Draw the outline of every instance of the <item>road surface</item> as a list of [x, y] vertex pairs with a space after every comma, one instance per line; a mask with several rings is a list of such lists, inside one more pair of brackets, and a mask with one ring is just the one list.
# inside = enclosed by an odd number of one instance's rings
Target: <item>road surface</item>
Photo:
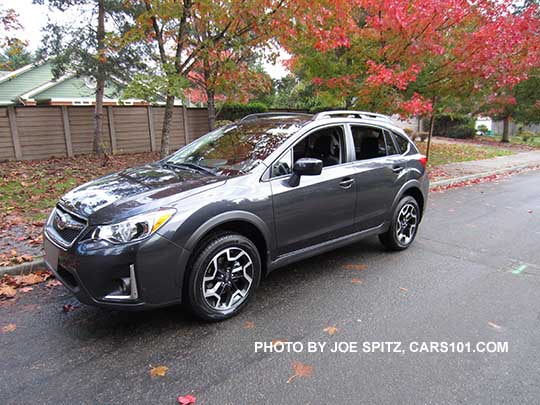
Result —
[[[256, 299], [245, 312], [231, 320], [216, 324], [202, 323], [185, 314], [180, 307], [141, 313], [124, 313], [82, 306], [65, 313], [62, 305], [75, 302], [61, 286], [49, 290], [41, 286], [28, 293], [19, 293], [16, 302], [0, 304], [0, 326], [16, 324], [15, 331], [0, 333], [0, 401], [5, 404], [38, 403], [65, 404], [175, 404], [179, 395], [194, 394], [198, 404], [235, 404], [426, 403], [490, 403], [497, 402], [538, 403], [540, 391], [540, 171], [517, 175], [498, 181], [432, 194], [416, 243], [404, 253], [387, 253], [375, 238], [280, 269], [263, 282]], [[453, 342], [455, 351], [476, 351], [478, 342], [507, 342], [508, 352], [488, 353], [414, 352], [422, 342]], [[297, 353], [255, 352], [256, 342], [266, 342], [271, 349], [284, 346], [268, 344], [277, 340], [296, 342]], [[363, 345], [375, 342], [401, 342], [400, 352], [362, 351]], [[165, 377], [150, 377], [150, 368], [158, 366], [169, 367]], [[307, 349], [308, 342], [326, 343], [325, 351], [310, 353]], [[339, 341], [346, 353], [332, 353], [329, 348]], [[357, 342], [358, 353], [346, 342]], [[395, 351], [395, 344], [382, 346]]]

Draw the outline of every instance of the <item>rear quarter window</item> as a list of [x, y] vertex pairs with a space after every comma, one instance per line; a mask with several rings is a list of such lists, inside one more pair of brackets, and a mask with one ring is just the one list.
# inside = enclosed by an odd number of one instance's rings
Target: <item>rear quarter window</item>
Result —
[[401, 154], [406, 153], [409, 148], [410, 144], [410, 142], [403, 136], [394, 132], [393, 134], [396, 142], [396, 146], [398, 147], [400, 155]]

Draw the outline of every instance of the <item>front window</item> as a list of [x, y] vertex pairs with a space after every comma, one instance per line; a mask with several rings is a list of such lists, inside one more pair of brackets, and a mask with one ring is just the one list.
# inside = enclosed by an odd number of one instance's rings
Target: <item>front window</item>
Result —
[[299, 129], [298, 125], [287, 123], [253, 123], [234, 124], [216, 129], [183, 148], [168, 158], [164, 163], [175, 165], [187, 165], [219, 175], [235, 175], [247, 173], [255, 168], [293, 133]]
[[302, 158], [314, 158], [322, 160], [324, 167], [333, 166], [343, 163], [345, 158], [344, 137], [343, 126], [333, 126], [317, 130], [308, 135], [296, 144], [292, 149], [288, 151], [272, 165], [271, 177], [278, 177], [291, 174], [295, 162]]

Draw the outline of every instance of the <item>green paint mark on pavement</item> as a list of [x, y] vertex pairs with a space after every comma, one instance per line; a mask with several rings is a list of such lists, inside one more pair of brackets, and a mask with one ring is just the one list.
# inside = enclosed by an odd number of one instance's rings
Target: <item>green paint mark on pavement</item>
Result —
[[520, 265], [520, 266], [513, 270], [512, 273], [513, 274], [518, 275], [522, 273], [527, 267], [527, 265]]

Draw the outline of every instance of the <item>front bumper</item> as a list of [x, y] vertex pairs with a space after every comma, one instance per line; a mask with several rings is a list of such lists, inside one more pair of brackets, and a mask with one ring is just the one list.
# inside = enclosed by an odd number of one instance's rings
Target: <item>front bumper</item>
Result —
[[[44, 234], [45, 262], [58, 279], [82, 302], [90, 305], [122, 309], [143, 309], [180, 303], [182, 298], [182, 285], [189, 252], [157, 234], [142, 242], [123, 245], [109, 245], [99, 248], [91, 248], [86, 244], [80, 243], [66, 249], [51, 241], [46, 232]], [[119, 289], [127, 280], [128, 284], [124, 293], [118, 293]]]

